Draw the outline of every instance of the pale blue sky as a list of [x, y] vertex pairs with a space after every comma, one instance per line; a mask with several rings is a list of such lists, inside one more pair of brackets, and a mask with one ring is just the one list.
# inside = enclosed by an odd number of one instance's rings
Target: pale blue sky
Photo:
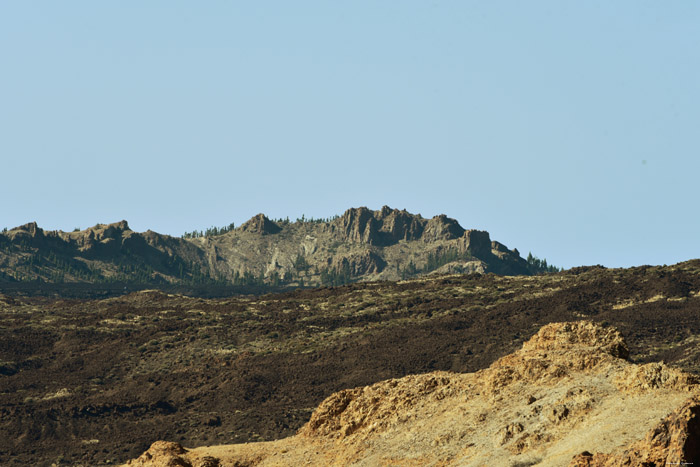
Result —
[[673, 263], [700, 256], [697, 207], [700, 167], [700, 5], [699, 1], [523, 1], [169, 2], [3, 2], [0, 6], [0, 228], [36, 220], [44, 228], [64, 230], [127, 219], [132, 228], [178, 235], [187, 230], [241, 223], [260, 211], [271, 217], [326, 217], [363, 204], [376, 210], [385, 204], [429, 217], [444, 212], [467, 228], [487, 229], [494, 239], [566, 267], [598, 263], [608, 266]]

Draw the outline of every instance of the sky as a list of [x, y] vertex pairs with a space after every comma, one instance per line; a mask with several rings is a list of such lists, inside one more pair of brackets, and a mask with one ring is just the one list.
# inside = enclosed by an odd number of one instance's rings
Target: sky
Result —
[[0, 2], [0, 229], [35, 221], [45, 229], [71, 230], [126, 219], [133, 230], [179, 235], [188, 230], [242, 223], [260, 211], [272, 218], [329, 217], [363, 205], [375, 210], [385, 205], [430, 217], [444, 213], [466, 227], [490, 231], [491, 238], [562, 267], [599, 264], [610, 267], [673, 263], [700, 257], [700, 217], [697, 213], [700, 155], [700, 1], [614, 1], [352, 1], [183, 2], [170, 0], [143, 2], [46, 1]]

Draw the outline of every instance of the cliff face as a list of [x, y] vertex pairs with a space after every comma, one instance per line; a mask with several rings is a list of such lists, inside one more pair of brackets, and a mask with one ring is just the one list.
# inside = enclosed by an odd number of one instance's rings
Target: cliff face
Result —
[[266, 235], [278, 233], [281, 229], [278, 225], [268, 219], [265, 215], [261, 213], [255, 216], [241, 226], [240, 228], [243, 232], [247, 232], [256, 233], [262, 235]]
[[4, 234], [0, 234], [0, 280], [37, 280], [49, 282], [94, 282], [114, 280], [129, 282], [163, 283], [174, 282], [186, 273], [191, 273], [194, 266], [203, 262], [204, 252], [194, 244], [183, 239], [160, 234], [150, 231], [140, 233], [132, 231], [125, 220], [109, 224], [99, 224], [84, 230], [71, 232], [55, 231], [45, 231], [33, 223], [10, 230]]
[[364, 207], [348, 210], [337, 222], [342, 233], [340, 238], [345, 241], [370, 244], [371, 245], [388, 246], [396, 244], [402, 241], [408, 242], [420, 240], [427, 243], [443, 240], [454, 240], [463, 235], [465, 231], [457, 221], [444, 215], [439, 215], [427, 220], [418, 215], [414, 215], [403, 210], [401, 211], [384, 206], [380, 211], [372, 211]]
[[260, 213], [237, 228], [215, 236], [183, 239], [149, 231], [142, 233], [132, 231], [126, 221], [109, 224], [100, 224], [85, 230], [73, 232], [45, 232], [33, 222], [0, 234], [0, 275], [0, 280], [33, 280], [77, 282], [116, 280], [162, 283], [221, 281], [251, 281], [295, 285], [328, 285], [365, 280], [395, 280], [433, 272], [439, 268], [444, 272], [477, 271], [511, 275], [528, 274], [527, 264], [518, 252], [490, 239], [488, 232], [463, 229], [456, 220], [441, 215], [428, 219], [384, 206], [381, 210], [373, 211], [364, 207], [349, 209], [342, 216], [327, 222], [276, 223]]
[[426, 226], [426, 221], [419, 216], [412, 215], [404, 210], [400, 211], [395, 209], [391, 210], [388, 206], [384, 206], [377, 214], [381, 224], [380, 231], [384, 237], [383, 244], [393, 244], [402, 241], [413, 241], [421, 239]]
[[622, 465], [641, 466], [700, 461], [700, 399], [696, 377], [658, 363], [635, 365], [626, 360], [629, 350], [622, 336], [616, 329], [585, 321], [546, 325], [518, 351], [498, 360], [487, 369], [468, 374], [437, 372], [385, 381], [370, 386], [339, 391], [322, 402], [296, 436], [274, 442], [208, 447], [189, 450], [175, 443], [157, 442], [141, 457], [126, 464], [135, 467], [163, 465], [291, 465], [307, 463], [318, 465], [479, 465], [602, 466]]
[[341, 233], [340, 238], [345, 241], [353, 243], [364, 243], [372, 245], [380, 242], [378, 232], [378, 223], [372, 212], [366, 208], [362, 207], [357, 209], [350, 209], [343, 214], [338, 223], [340, 228]]

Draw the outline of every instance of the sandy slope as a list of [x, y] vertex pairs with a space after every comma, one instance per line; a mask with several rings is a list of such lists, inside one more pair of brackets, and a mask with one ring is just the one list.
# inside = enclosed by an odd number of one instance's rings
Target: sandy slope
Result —
[[694, 459], [700, 434], [696, 416], [700, 402], [695, 377], [661, 364], [633, 365], [626, 360], [629, 350], [617, 329], [583, 321], [574, 323], [556, 323], [545, 326], [517, 352], [502, 358], [485, 370], [467, 374], [437, 372], [384, 381], [371, 386], [341, 391], [327, 398], [315, 411], [310, 420], [294, 437], [272, 442], [204, 447], [188, 450], [174, 443], [158, 442], [139, 458], [128, 463], [131, 467], [142, 466], [355, 465], [501, 465], [505, 466], [618, 465], [660, 465]]

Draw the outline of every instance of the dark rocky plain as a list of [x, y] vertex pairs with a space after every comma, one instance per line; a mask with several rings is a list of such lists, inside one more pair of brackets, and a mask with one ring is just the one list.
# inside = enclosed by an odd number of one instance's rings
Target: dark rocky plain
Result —
[[289, 436], [306, 422], [315, 406], [334, 391], [398, 377], [437, 370], [469, 372], [484, 368], [496, 359], [517, 349], [545, 323], [586, 319], [614, 325], [625, 335], [634, 362], [663, 361], [700, 375], [700, 259], [672, 266], [619, 269], [584, 267], [549, 275], [508, 277], [485, 274], [430, 276], [403, 282], [372, 282], [263, 295], [206, 298], [149, 290], [98, 299], [34, 296], [20, 290], [4, 290], [0, 298], [0, 465], [112, 465], [138, 456], [157, 440], [177, 441], [186, 446], [268, 440]]

